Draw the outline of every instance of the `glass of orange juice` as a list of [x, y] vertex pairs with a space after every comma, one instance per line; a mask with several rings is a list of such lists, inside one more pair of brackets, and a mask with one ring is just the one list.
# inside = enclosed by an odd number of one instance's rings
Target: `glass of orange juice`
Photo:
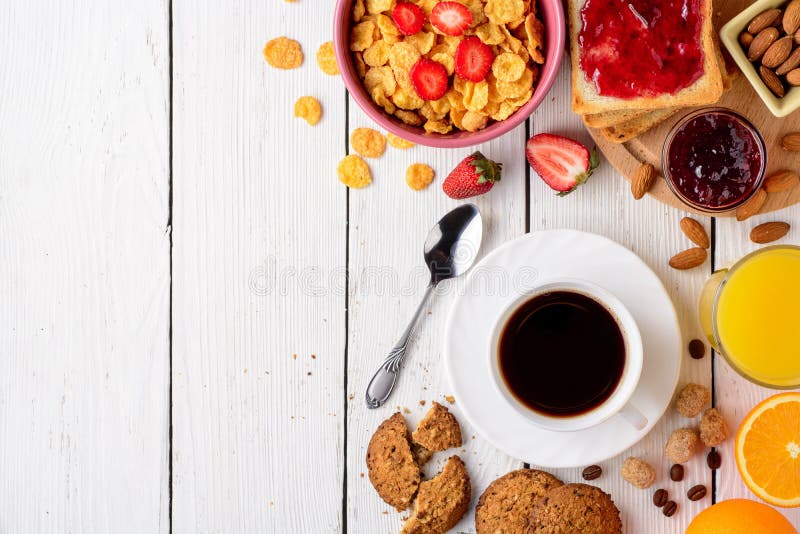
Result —
[[738, 373], [754, 383], [776, 389], [792, 389], [800, 387], [800, 246], [778, 245], [760, 249], [744, 257], [732, 267], [715, 272], [706, 284], [700, 299], [700, 319], [704, 332], [714, 347]]

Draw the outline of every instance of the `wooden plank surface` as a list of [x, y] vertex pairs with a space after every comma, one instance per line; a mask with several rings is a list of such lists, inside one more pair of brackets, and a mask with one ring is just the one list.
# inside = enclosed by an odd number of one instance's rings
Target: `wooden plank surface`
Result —
[[14, 0], [0, 3], [0, 236], [0, 532], [167, 532], [169, 528], [168, 498], [169, 232], [168, 136], [169, 132], [168, 9], [166, 0], [105, 4], [84, 1], [45, 3]]
[[[375, 426], [399, 407], [413, 427], [431, 404], [451, 393], [441, 365], [441, 333], [460, 281], [449, 282], [438, 292], [415, 338], [396, 394], [384, 410], [367, 411], [362, 397], [368, 380], [404, 328], [427, 282], [421, 246], [432, 223], [456, 204], [440, 191], [443, 178], [469, 150], [393, 149], [370, 163], [375, 181], [368, 189], [348, 192], [336, 179], [334, 167], [347, 150], [348, 131], [371, 122], [347, 97], [340, 78], [323, 75], [313, 61], [317, 46], [330, 38], [333, 3], [172, 1], [172, 59], [170, 55], [170, 8], [165, 0], [99, 6], [82, 1], [44, 6], [17, 0], [0, 4], [0, 45], [10, 60], [0, 62], [0, 438], [0, 532], [352, 532], [398, 532], [402, 518], [379, 499], [366, 478], [365, 447]], [[478, 148], [505, 164], [504, 180], [478, 202], [486, 221], [483, 254], [530, 229], [573, 227], [611, 237], [638, 253], [658, 273], [676, 303], [686, 340], [700, 336], [694, 304], [712, 263], [688, 272], [673, 272], [665, 262], [689, 244], [677, 226], [684, 213], [649, 198], [634, 202], [625, 181], [607, 163], [578, 193], [558, 199], [532, 172], [528, 183], [523, 152], [525, 128]], [[639, 445], [602, 465], [606, 473], [598, 482], [621, 507], [627, 532], [680, 533], [710, 498], [691, 504], [683, 495], [693, 483], [715, 484], [700, 455], [691, 461], [684, 484], [669, 482], [662, 448], [671, 430], [691, 423], [671, 411]], [[713, 367], [716, 402], [733, 428], [756, 402], [774, 393], [741, 380], [721, 359], [690, 360], [684, 353], [681, 381], [711, 385]], [[457, 452], [466, 460], [473, 482], [473, 507], [454, 532], [474, 532], [474, 503], [491, 480], [522, 464], [483, 441], [460, 414], [458, 398], [451, 408], [461, 419], [467, 444]], [[529, 131], [563, 133], [590, 142], [577, 117], [570, 112], [568, 66], [529, 123]], [[742, 222], [716, 220], [715, 265], [728, 265], [753, 248], [746, 238], [752, 225], [774, 219], [800, 226], [800, 209], [795, 207]], [[680, 504], [678, 515], [667, 520], [650, 503], [651, 491], [634, 490], [617, 475], [627, 454], [642, 456], [658, 468], [657, 486], [667, 488]], [[284, 34], [302, 42], [307, 60], [298, 71], [278, 71], [267, 67], [259, 54], [266, 40]], [[721, 449], [724, 463], [716, 478], [717, 498], [752, 497], [737, 475], [730, 440]], [[291, 116], [294, 100], [305, 93], [320, 98], [325, 112], [314, 129]], [[404, 183], [405, 168], [416, 161], [430, 164], [438, 174], [429, 190], [414, 193]], [[170, 106], [172, 102], [172, 227], [170, 235]], [[579, 469], [554, 471], [566, 481], [580, 481]], [[425, 470], [433, 475], [448, 454], [440, 454]], [[783, 511], [798, 526], [800, 511]], [[799, 242], [794, 229], [783, 242]]]
[[[336, 532], [342, 530], [344, 394], [345, 297], [340, 282], [345, 264], [346, 192], [336, 179], [335, 170], [345, 130], [345, 95], [340, 79], [326, 76], [317, 68], [314, 56], [318, 45], [329, 39], [333, 3], [239, 2], [173, 1], [174, 83], [173, 422], [173, 532]], [[266, 40], [283, 35], [300, 40], [305, 50], [305, 64], [298, 70], [282, 71], [267, 66], [260, 54]], [[324, 107], [324, 119], [314, 129], [291, 115], [295, 99], [305, 93], [319, 97]]]

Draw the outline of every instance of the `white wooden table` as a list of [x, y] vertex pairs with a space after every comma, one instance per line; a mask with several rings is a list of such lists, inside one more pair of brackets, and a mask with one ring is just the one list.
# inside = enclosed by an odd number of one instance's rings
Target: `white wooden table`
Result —
[[[336, 180], [335, 166], [347, 150], [348, 131], [371, 123], [347, 96], [340, 78], [323, 75], [313, 61], [317, 46], [331, 37], [332, 0], [278, 1], [143, 0], [136, 2], [9, 0], [0, 3], [0, 533], [189, 532], [397, 533], [402, 519], [379, 500], [365, 476], [364, 449], [373, 429], [399, 405], [413, 425], [434, 400], [451, 393], [442, 372], [440, 334], [455, 291], [442, 290], [420, 329], [390, 408], [369, 412], [361, 399], [370, 374], [401, 332], [425, 286], [420, 246], [432, 222], [456, 204], [439, 191], [441, 180], [468, 150], [390, 149], [381, 159], [369, 161], [375, 181], [368, 189], [349, 191]], [[694, 307], [699, 290], [714, 265], [725, 266], [753, 248], [745, 236], [756, 223], [776, 218], [800, 227], [800, 207], [741, 223], [725, 219], [703, 220], [713, 237], [713, 262], [688, 273], [667, 268], [667, 257], [689, 245], [677, 226], [682, 213], [651, 200], [632, 201], [627, 184], [607, 164], [577, 193], [559, 199], [526, 167], [522, 148], [527, 135], [545, 130], [589, 139], [568, 107], [567, 64], [549, 95], [527, 124], [480, 149], [505, 165], [503, 182], [477, 201], [487, 222], [484, 252], [526, 232], [567, 226], [610, 236], [635, 251], [659, 274], [677, 304], [686, 340], [700, 336]], [[710, 498], [691, 504], [681, 495], [679, 514], [667, 520], [650, 503], [651, 492], [632, 489], [616, 475], [622, 456], [605, 462], [601, 484], [621, 507], [627, 533], [679, 533]], [[695, 361], [684, 355], [682, 380], [713, 384], [715, 400], [734, 429], [752, 404], [771, 394], [742, 380], [718, 358]], [[471, 473], [476, 498], [493, 478], [522, 465], [484, 442], [461, 417], [467, 442], [461, 453]], [[688, 467], [687, 480], [713, 486], [715, 500], [751, 495], [738, 478], [729, 440], [721, 449], [724, 463], [714, 479], [699, 455]], [[299, 39], [307, 57], [301, 69], [286, 72], [267, 68], [260, 53], [265, 40], [282, 34]], [[668, 434], [683, 422], [671, 413], [631, 453], [666, 467], [660, 452]], [[303, 93], [319, 97], [325, 117], [314, 129], [292, 117], [292, 102]], [[405, 167], [423, 161], [437, 169], [437, 182], [425, 192], [413, 192], [403, 183]], [[689, 486], [670, 483], [661, 467], [657, 484], [680, 494]], [[579, 469], [556, 471], [563, 480], [578, 481]], [[471, 513], [455, 531], [475, 532]], [[800, 525], [800, 511], [785, 515]], [[786, 240], [799, 241], [796, 229]]]

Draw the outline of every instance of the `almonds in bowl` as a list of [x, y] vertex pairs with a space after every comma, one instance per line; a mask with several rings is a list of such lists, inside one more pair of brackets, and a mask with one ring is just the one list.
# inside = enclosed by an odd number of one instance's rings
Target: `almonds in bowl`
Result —
[[737, 64], [771, 112], [777, 117], [786, 116], [800, 107], [800, 0], [758, 0], [726, 24], [720, 32], [721, 40]]

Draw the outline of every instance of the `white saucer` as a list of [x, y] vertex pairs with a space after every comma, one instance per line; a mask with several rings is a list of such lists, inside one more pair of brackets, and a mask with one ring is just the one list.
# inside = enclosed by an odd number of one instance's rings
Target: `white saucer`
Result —
[[[547, 230], [529, 234], [505, 244], [490, 253], [471, 270], [448, 318], [444, 340], [445, 369], [462, 413], [481, 435], [499, 449], [514, 457], [537, 466], [554, 468], [586, 466], [616, 456], [642, 439], [662, 416], [670, 402], [679, 377], [682, 348], [682, 336], [673, 304], [659, 278], [641, 259], [628, 249], [602, 236], [571, 230]], [[537, 281], [553, 277], [580, 278], [599, 285], [614, 294], [631, 312], [641, 332], [644, 348], [644, 364], [640, 381], [630, 401], [648, 418], [648, 424], [638, 432], [618, 414], [592, 428], [575, 432], [557, 432], [545, 430], [535, 426], [512, 408], [498, 393], [492, 383], [487, 352], [492, 326], [504, 307], [517, 296], [532, 289]]]

